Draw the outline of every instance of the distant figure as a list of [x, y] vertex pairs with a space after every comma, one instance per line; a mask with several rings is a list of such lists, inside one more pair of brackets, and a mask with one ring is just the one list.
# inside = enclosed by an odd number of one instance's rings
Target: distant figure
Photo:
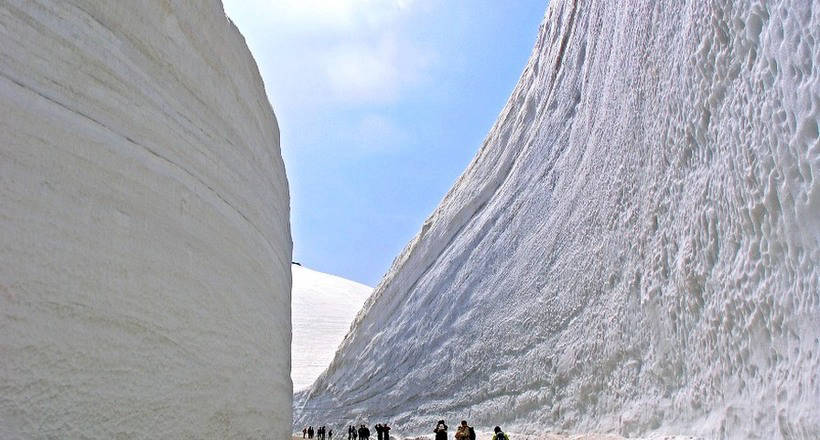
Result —
[[503, 432], [499, 426], [497, 426], [493, 429], [495, 433], [492, 439], [493, 440], [509, 440], [509, 437]]
[[383, 440], [389, 440], [389, 430], [391, 429], [387, 424], [383, 424], [382, 427], [383, 436]]
[[355, 429], [353, 425], [349, 425], [348, 428], [348, 440], [353, 440], [351, 439], [355, 438]]
[[303, 430], [303, 439], [307, 437], [307, 427], [304, 427]]
[[313, 439], [314, 435], [314, 428], [311, 426], [309, 426], [308, 429], [307, 434], [308, 432], [308, 439]]
[[324, 428], [325, 427], [321, 426], [317, 428], [317, 440], [323, 440], [324, 432]]
[[359, 428], [358, 432], [359, 436], [359, 440], [365, 440], [369, 439], [370, 432], [368, 428], [363, 424]]
[[332, 440], [333, 435], [333, 431], [331, 428], [328, 432], [328, 440]]
[[356, 429], [354, 425], [353, 427], [353, 431], [352, 435], [354, 440], [358, 439], [357, 438], [358, 432], [357, 427]]
[[377, 432], [377, 439], [379, 440], [383, 440], [383, 433], [382, 426], [381, 424], [377, 424], [375, 425], [375, 429]]
[[435, 436], [435, 440], [448, 440], [447, 430], [447, 426], [443, 420], [439, 420], [434, 430]]
[[470, 428], [465, 420], [462, 420], [460, 425], [457, 430], [455, 434], [455, 440], [470, 440]]

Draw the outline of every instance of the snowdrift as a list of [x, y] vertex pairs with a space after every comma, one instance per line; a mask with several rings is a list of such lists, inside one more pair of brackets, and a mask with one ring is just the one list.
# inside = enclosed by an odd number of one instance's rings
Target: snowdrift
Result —
[[332, 359], [339, 345], [350, 328], [351, 323], [367, 298], [374, 291], [371, 287], [340, 277], [320, 272], [294, 264], [292, 268], [292, 309], [291, 316], [293, 332], [291, 348], [292, 369], [291, 376], [295, 390], [309, 387], [325, 369]]
[[582, 431], [615, 432], [631, 435], [663, 432], [702, 435], [711, 438], [815, 438], [820, 436], [820, 341], [820, 184], [820, 145], [818, 141], [820, 8], [807, 1], [752, 2], [606, 1], [551, 1], [531, 57], [509, 101], [470, 165], [399, 257], [365, 305], [326, 373], [308, 390], [295, 396], [295, 424], [389, 420], [402, 433], [430, 433], [436, 420], [444, 418], [453, 425], [464, 417], [486, 432], [498, 423], [513, 432]]
[[219, 1], [169, 2], [165, 1], [13, 0], [0, 3], [0, 438], [179, 439], [286, 438], [291, 424], [290, 337], [290, 266], [289, 195], [280, 153], [278, 128], [256, 66], [239, 32], [226, 18]]

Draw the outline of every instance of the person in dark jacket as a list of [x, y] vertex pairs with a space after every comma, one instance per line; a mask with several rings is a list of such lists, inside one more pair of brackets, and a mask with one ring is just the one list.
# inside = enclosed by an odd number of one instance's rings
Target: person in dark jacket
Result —
[[313, 439], [314, 435], [314, 431], [315, 432], [312, 426], [309, 426], [308, 429], [308, 439]]
[[494, 435], [492, 439], [493, 440], [509, 440], [509, 437], [503, 432], [499, 426], [494, 427]]
[[448, 437], [447, 432], [447, 426], [444, 421], [445, 420], [440, 420], [437, 424], [435, 429], [434, 430], [435, 436], [435, 440], [447, 440]]
[[348, 440], [352, 440], [353, 438], [354, 433], [355, 429], [353, 426], [354, 425], [349, 425], [348, 428]]
[[389, 440], [389, 430], [391, 429], [387, 424], [383, 424], [382, 427], [383, 436], [383, 440]]
[[370, 431], [363, 423], [359, 428], [358, 432], [359, 436], [359, 440], [367, 440], [369, 439]]

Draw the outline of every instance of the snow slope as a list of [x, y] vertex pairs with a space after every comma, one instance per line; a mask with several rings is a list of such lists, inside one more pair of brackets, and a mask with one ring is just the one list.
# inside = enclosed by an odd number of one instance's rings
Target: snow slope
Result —
[[292, 387], [289, 377], [291, 248], [288, 189], [280, 153], [278, 128], [255, 64], [241, 36], [225, 16], [219, 0], [193, 1], [5, 0], [0, 3], [0, 439], [216, 439], [285, 438], [291, 426]]
[[365, 306], [329, 368], [310, 390], [295, 396], [294, 423], [322, 419], [342, 424], [361, 419], [391, 420], [399, 433], [428, 433], [440, 417], [454, 424], [465, 417], [485, 432], [498, 423], [513, 432], [592, 431], [640, 435], [667, 432], [719, 438], [820, 438], [820, 284], [820, 145], [817, 140], [820, 111], [820, 8], [806, 0], [714, 2], [633, 0], [624, 2], [551, 0], [533, 52], [514, 93], [470, 165], [396, 261]]
[[348, 331], [353, 320], [367, 298], [373, 291], [372, 287], [329, 274], [315, 271], [299, 265], [292, 265], [292, 321], [293, 335], [291, 348], [292, 370], [291, 375], [295, 391], [310, 386], [329, 364], [336, 350]]

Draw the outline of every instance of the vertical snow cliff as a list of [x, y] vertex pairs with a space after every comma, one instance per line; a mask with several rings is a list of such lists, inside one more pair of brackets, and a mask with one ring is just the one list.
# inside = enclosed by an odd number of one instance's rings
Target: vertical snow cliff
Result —
[[253, 59], [240, 34], [225, 16], [218, 0], [189, 1], [6, 0], [0, 3], [0, 438], [183, 439], [286, 438], [291, 423], [290, 340], [290, 266], [289, 195], [280, 153], [278, 128]]
[[471, 164], [397, 260], [367, 303], [328, 369], [310, 390], [296, 395], [294, 424], [390, 420], [403, 432], [429, 433], [435, 420], [466, 418], [481, 429], [500, 424], [511, 431], [608, 431], [635, 434], [660, 431], [699, 434], [712, 438], [817, 438], [820, 434], [820, 284], [820, 145], [817, 140], [820, 111], [820, 7], [810, 1], [589, 1], [551, 0], [532, 55], [508, 103]]

